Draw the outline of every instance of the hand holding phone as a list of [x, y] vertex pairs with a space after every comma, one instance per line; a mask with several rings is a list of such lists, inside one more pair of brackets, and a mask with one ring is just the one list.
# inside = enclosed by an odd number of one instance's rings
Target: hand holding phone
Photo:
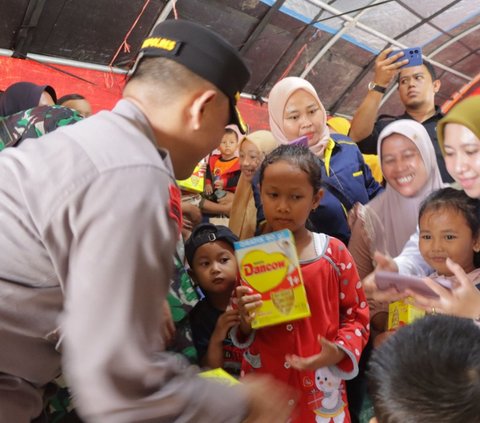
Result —
[[423, 64], [422, 51], [421, 47], [411, 47], [405, 49], [393, 51], [387, 55], [387, 58], [392, 56], [398, 53], [403, 52], [403, 56], [397, 59], [396, 62], [406, 60], [406, 58], [409, 62], [399, 67], [399, 69], [406, 67], [419, 66]]
[[[414, 276], [400, 274], [395, 272], [379, 271], [381, 270], [375, 272], [375, 283], [380, 290], [386, 290], [393, 287], [399, 292], [403, 292], [408, 289], [426, 297], [438, 298], [438, 295], [426, 285], [422, 278]], [[446, 288], [451, 289], [451, 282], [447, 279], [439, 278], [435, 281]]]

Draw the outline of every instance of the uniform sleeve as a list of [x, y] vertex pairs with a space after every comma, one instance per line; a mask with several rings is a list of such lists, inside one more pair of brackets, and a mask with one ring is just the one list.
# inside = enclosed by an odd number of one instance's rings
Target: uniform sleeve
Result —
[[173, 199], [177, 188], [166, 172], [154, 167], [133, 166], [126, 169], [111, 171], [99, 176], [95, 182], [79, 192], [72, 193], [65, 205], [60, 206], [51, 219], [49, 236], [57, 241], [50, 248], [55, 249], [63, 242], [69, 247], [68, 276], [65, 285], [66, 304], [61, 324], [64, 335], [64, 370], [81, 416], [88, 421], [109, 423], [136, 422], [240, 422], [246, 413], [246, 400], [242, 389], [228, 388], [195, 376], [178, 357], [164, 351], [165, 347], [160, 330], [163, 318], [162, 308], [173, 271], [173, 257], [178, 234], [179, 207]]
[[367, 302], [355, 264], [352, 257], [346, 247], [339, 241], [335, 239], [331, 241], [332, 254], [336, 261], [339, 271], [340, 321], [340, 327], [335, 342], [345, 353], [346, 357], [331, 370], [339, 377], [346, 380], [354, 378], [358, 373], [358, 362], [369, 337], [370, 328], [369, 321], [369, 310]]

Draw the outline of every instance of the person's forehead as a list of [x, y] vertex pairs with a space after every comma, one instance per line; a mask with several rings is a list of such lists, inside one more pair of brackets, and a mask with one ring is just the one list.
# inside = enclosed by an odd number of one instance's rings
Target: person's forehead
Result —
[[241, 143], [240, 149], [242, 152], [249, 153], [259, 153], [260, 151], [260, 149], [251, 141], [247, 138]]
[[228, 132], [230, 133], [225, 133], [222, 138], [222, 141], [237, 141], [237, 135], [234, 133], [232, 133]]
[[303, 106], [305, 102], [310, 106], [318, 103], [315, 98], [312, 94], [307, 91], [303, 89], [298, 89], [291, 94], [288, 99], [285, 106], [285, 110], [288, 110], [290, 108], [295, 108], [300, 104]]
[[424, 75], [428, 74], [428, 71], [425, 65], [422, 65], [418, 66], [408, 67], [401, 70], [399, 76], [400, 78], [414, 75], [418, 74], [422, 74]]
[[233, 251], [233, 247], [226, 241], [222, 239], [219, 239], [214, 241], [203, 244], [195, 250], [195, 259], [214, 256], [219, 253], [225, 253]]

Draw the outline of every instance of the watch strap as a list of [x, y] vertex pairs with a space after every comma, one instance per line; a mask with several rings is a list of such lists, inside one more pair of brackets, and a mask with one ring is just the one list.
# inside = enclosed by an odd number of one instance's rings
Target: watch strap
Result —
[[374, 82], [370, 82], [368, 86], [368, 88], [371, 92], [372, 90], [374, 91], [381, 92], [379, 93], [385, 94], [386, 90], [386, 88], [376, 84]]

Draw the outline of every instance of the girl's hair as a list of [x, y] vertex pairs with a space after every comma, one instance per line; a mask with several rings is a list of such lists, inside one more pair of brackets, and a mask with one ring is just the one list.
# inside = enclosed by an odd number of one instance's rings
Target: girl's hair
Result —
[[455, 210], [462, 214], [471, 230], [473, 238], [477, 237], [480, 231], [480, 200], [478, 199], [469, 197], [463, 190], [459, 190], [449, 187], [433, 191], [422, 203], [419, 212], [419, 220], [428, 211], [435, 211], [447, 208]]
[[[473, 240], [478, 237], [480, 230], [480, 199], [469, 197], [463, 190], [459, 190], [449, 187], [445, 188], [434, 191], [422, 202], [419, 212], [419, 220], [427, 212], [443, 210], [448, 208], [462, 214], [471, 230]], [[474, 254], [474, 263], [475, 267], [480, 267], [480, 254], [476, 252]]]
[[319, 191], [322, 187], [321, 174], [322, 164], [321, 160], [306, 147], [302, 146], [285, 144], [287, 145], [281, 145], [266, 156], [260, 167], [260, 185], [262, 184], [265, 170], [268, 166], [279, 161], [285, 161], [297, 167], [307, 174], [311, 185], [315, 193]]

